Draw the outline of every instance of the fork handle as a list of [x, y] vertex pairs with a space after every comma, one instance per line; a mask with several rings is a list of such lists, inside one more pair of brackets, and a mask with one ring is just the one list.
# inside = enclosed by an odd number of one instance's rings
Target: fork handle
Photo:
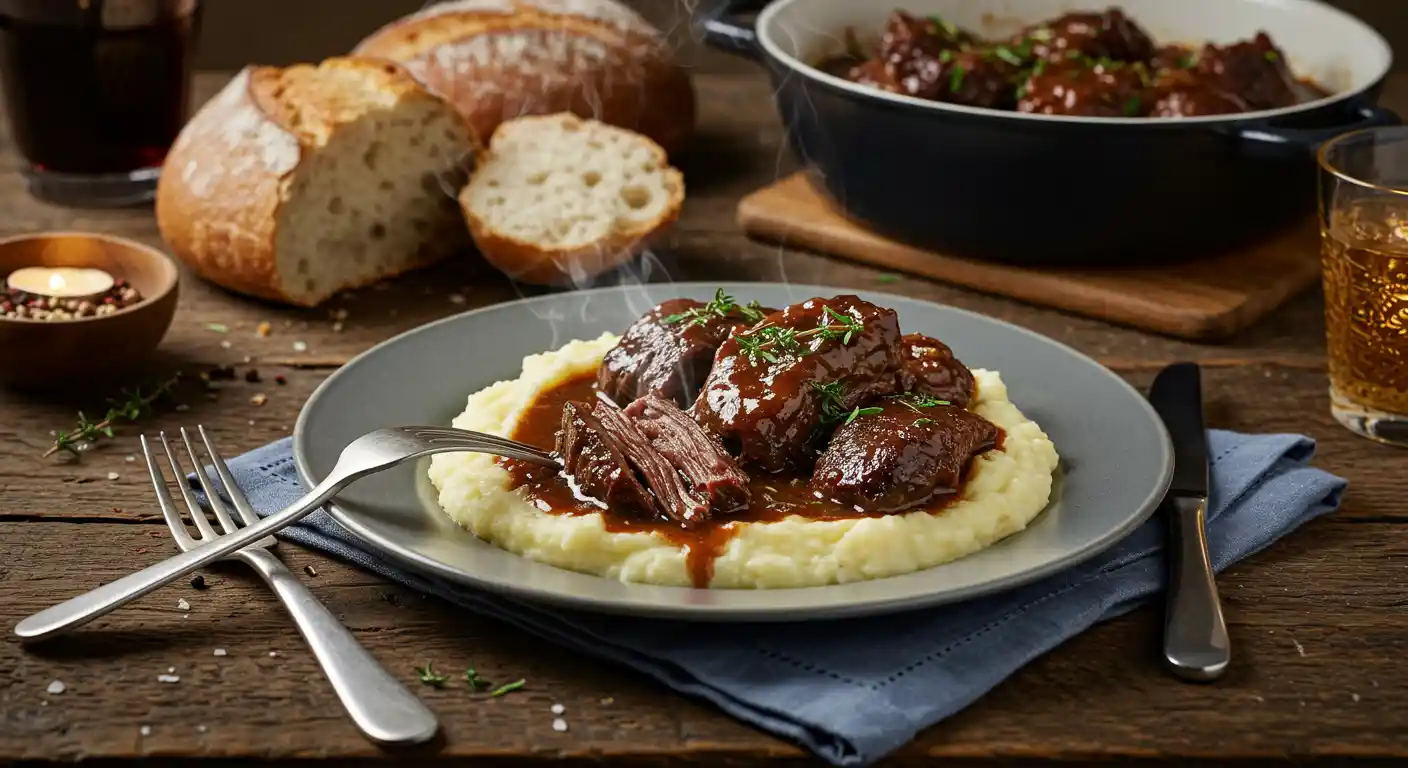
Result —
[[200, 568], [302, 519], [356, 478], [334, 474], [291, 506], [235, 533], [223, 536], [32, 615], [18, 623], [13, 630], [24, 641], [45, 639], [82, 625], [180, 578]]
[[417, 744], [430, 740], [438, 730], [438, 722], [433, 712], [380, 664], [286, 566], [273, 554], [265, 549], [251, 548], [235, 554], [253, 567], [270, 586], [289, 612], [298, 629], [322, 667], [344, 707], [359, 729], [371, 739], [384, 744]]

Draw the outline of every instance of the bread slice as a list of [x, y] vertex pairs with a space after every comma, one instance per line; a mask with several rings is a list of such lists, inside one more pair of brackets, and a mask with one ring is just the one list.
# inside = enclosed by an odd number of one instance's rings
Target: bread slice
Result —
[[469, 246], [455, 198], [481, 148], [469, 123], [447, 102], [428, 91], [398, 64], [345, 56], [310, 65], [247, 68], [193, 117], [169, 152], [158, 189], [156, 212], [160, 231], [173, 252], [203, 277], [238, 292], [303, 306], [315, 306], [342, 290], [357, 287], [430, 263]]
[[687, 68], [672, 60], [673, 48], [664, 34], [634, 10], [618, 0], [452, 0], [431, 4], [376, 31], [358, 44], [354, 54], [392, 59], [402, 64], [424, 83], [456, 104], [486, 142], [500, 123], [515, 117], [569, 112], [642, 133], [673, 153], [685, 144], [695, 127], [696, 97]]
[[503, 123], [494, 134], [484, 160], [459, 198], [476, 245], [485, 259], [516, 281], [541, 284], [572, 283], [577, 285], [628, 260], [678, 217], [685, 195], [683, 176], [668, 164], [664, 150], [648, 138], [621, 128], [565, 113], [547, 116], [523, 117]]

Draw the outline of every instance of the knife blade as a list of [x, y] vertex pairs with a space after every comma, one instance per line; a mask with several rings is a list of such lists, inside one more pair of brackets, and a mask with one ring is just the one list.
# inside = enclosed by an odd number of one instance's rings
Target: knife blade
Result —
[[1166, 425], [1173, 446], [1174, 460], [1173, 478], [1161, 508], [1169, 523], [1169, 590], [1167, 596], [1164, 641], [1164, 660], [1174, 674], [1192, 681], [1212, 681], [1221, 676], [1230, 661], [1230, 643], [1207, 548], [1205, 527], [1208, 495], [1208, 453], [1202, 405], [1200, 368], [1194, 363], [1176, 363], [1160, 371], [1150, 388], [1149, 401]]

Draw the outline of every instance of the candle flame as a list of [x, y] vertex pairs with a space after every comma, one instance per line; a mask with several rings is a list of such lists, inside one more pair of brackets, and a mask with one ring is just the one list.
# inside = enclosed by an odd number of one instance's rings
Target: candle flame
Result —
[[55, 273], [50, 275], [48, 283], [49, 288], [54, 291], [61, 291], [66, 288], [66, 279], [60, 274]]

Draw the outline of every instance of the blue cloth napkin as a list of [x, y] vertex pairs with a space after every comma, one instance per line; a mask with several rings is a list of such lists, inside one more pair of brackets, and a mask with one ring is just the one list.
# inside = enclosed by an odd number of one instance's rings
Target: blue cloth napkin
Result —
[[[631, 667], [683, 693], [707, 699], [739, 719], [802, 745], [835, 765], [865, 765], [900, 747], [920, 731], [963, 709], [1030, 661], [1096, 623], [1121, 615], [1155, 596], [1164, 584], [1164, 521], [1156, 516], [1110, 550], [1065, 572], [1009, 592], [956, 605], [888, 617], [882, 622], [854, 619], [815, 624], [725, 626], [601, 616], [530, 604], [469, 589], [391, 565], [320, 510], [280, 536], [335, 556], [391, 580], [507, 622], [566, 647]], [[1306, 465], [1316, 449], [1313, 440], [1297, 435], [1247, 435], [1211, 430], [1211, 497], [1208, 533], [1211, 555], [1218, 571], [1257, 552], [1309, 520], [1337, 509], [1346, 481]], [[303, 494], [287, 438], [241, 456], [230, 464], [238, 484], [261, 515], [282, 509]]]

